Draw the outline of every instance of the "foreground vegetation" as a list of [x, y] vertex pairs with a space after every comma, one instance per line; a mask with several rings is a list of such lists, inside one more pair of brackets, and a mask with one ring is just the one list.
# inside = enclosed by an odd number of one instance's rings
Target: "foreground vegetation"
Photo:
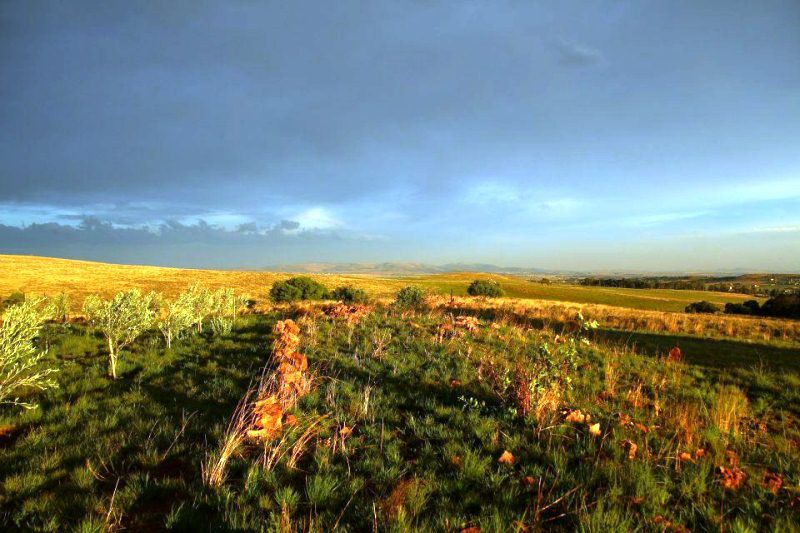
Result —
[[[399, 306], [335, 306], [306, 303], [271, 307], [263, 313], [240, 316], [230, 328], [187, 327], [168, 349], [162, 332], [152, 326], [119, 350], [115, 379], [108, 376], [109, 347], [101, 329], [67, 322], [48, 338], [43, 363], [60, 371], [48, 376], [58, 387], [31, 394], [39, 409], [3, 408], [0, 412], [0, 524], [6, 529], [99, 531], [108, 528], [203, 530], [443, 530], [502, 531], [544, 528], [593, 531], [676, 530], [794, 531], [800, 516], [800, 378], [797, 337], [774, 341], [718, 340], [688, 335], [641, 334], [593, 323], [591, 305], [583, 316], [568, 307], [535, 307], [476, 300], [421, 301], [417, 291], [406, 291]], [[270, 395], [281, 396], [273, 418], [263, 409]], [[286, 346], [287, 319], [300, 327]], [[286, 383], [297, 384], [289, 402], [282, 396]]]

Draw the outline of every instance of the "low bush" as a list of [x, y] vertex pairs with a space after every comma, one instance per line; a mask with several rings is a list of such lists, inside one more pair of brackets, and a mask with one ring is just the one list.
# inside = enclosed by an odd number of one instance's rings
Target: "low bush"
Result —
[[7, 404], [31, 408], [37, 405], [21, 399], [17, 395], [35, 390], [42, 391], [56, 386], [56, 381], [49, 376], [57, 370], [49, 366], [53, 363], [44, 359], [44, 353], [36, 348], [35, 341], [46, 318], [38, 308], [39, 301], [28, 301], [10, 307], [4, 314], [0, 323], [0, 405]]
[[3, 300], [3, 307], [6, 308], [11, 307], [15, 305], [21, 304], [25, 302], [26, 298], [24, 293], [20, 291], [15, 291], [17, 292], [12, 293], [9, 297]]
[[288, 302], [300, 300], [319, 300], [328, 298], [328, 291], [323, 285], [309, 277], [305, 276], [299, 276], [283, 281], [279, 281], [274, 283], [270, 291], [270, 298], [276, 302]]
[[749, 300], [742, 303], [726, 303], [723, 311], [727, 314], [760, 315], [760, 307], [758, 301], [754, 300]]
[[761, 308], [761, 314], [765, 316], [792, 318], [800, 318], [800, 295], [796, 294], [787, 294], [783, 295], [779, 295], [769, 299]]
[[338, 300], [344, 303], [352, 304], [357, 303], [363, 304], [368, 302], [369, 298], [365, 290], [349, 286], [341, 286], [331, 291], [330, 298], [334, 300]]
[[425, 301], [425, 293], [419, 287], [413, 286], [408, 286], [399, 290], [396, 295], [394, 304], [398, 307], [408, 309], [421, 307]]
[[690, 313], [706, 313], [710, 314], [717, 313], [721, 311], [720, 307], [710, 302], [706, 301], [700, 301], [689, 304], [685, 308], [685, 312]]
[[498, 282], [491, 280], [475, 280], [468, 286], [467, 293], [472, 296], [500, 297], [504, 294]]

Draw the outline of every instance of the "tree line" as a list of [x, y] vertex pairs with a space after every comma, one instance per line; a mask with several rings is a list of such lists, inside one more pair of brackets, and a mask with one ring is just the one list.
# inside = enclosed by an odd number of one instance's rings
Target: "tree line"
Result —
[[800, 319], [800, 294], [780, 294], [769, 299], [762, 304], [755, 300], [750, 300], [740, 303], [726, 303], [723, 309], [717, 304], [706, 301], [695, 302], [686, 306], [685, 312], [692, 313], [718, 313], [723, 311], [727, 314], [748, 315], [767, 317]]

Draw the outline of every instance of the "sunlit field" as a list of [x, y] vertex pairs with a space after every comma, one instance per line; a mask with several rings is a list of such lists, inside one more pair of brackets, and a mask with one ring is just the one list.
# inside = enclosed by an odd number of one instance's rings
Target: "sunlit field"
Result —
[[[214, 314], [177, 332], [167, 348], [164, 326], [170, 303], [204, 297], [222, 298], [226, 292], [183, 291], [188, 280], [264, 283], [278, 275], [164, 270], [174, 277], [151, 279], [147, 268], [88, 265], [87, 269], [116, 269], [112, 288], [120, 291], [134, 285], [171, 291], [148, 326], [117, 352], [116, 378], [110, 376], [109, 346], [97, 300], [79, 320], [49, 320], [35, 340], [56, 387], [23, 390], [19, 399], [39, 407], [0, 406], [0, 523], [6, 530], [95, 531], [111, 530], [432, 531], [514, 531], [553, 530], [611, 531], [796, 530], [800, 515], [800, 347], [796, 321], [674, 313], [510, 298], [472, 298], [429, 295], [419, 306], [391, 298], [350, 306], [330, 302], [270, 303], [267, 284], [254, 293], [264, 300], [254, 309]], [[97, 286], [77, 279], [101, 279], [78, 269], [70, 286], [59, 266], [25, 287], [42, 291], [63, 282], [73, 301]], [[454, 275], [430, 292], [466, 291]], [[403, 287], [413, 280], [389, 280]]]
[[[145, 290], [154, 290], [173, 296], [194, 281], [213, 288], [228, 287], [250, 295], [257, 300], [263, 300], [272, 283], [292, 276], [273, 272], [204, 270], [122, 265], [29, 256], [0, 255], [0, 294], [9, 294], [15, 291], [43, 295], [65, 292], [73, 296], [73, 301], [80, 302], [89, 294], [111, 295], [118, 290], [135, 287]], [[720, 304], [745, 301], [753, 297], [748, 295], [711, 292], [707, 291], [649, 290], [578, 286], [558, 283], [545, 284], [517, 276], [490, 274], [454, 273], [407, 277], [390, 277], [355, 275], [328, 275], [320, 274], [310, 276], [330, 286], [349, 284], [365, 289], [372, 297], [390, 298], [403, 286], [414, 284], [440, 295], [465, 295], [469, 282], [478, 277], [500, 281], [508, 297], [610, 305], [637, 309], [667, 311], [682, 311], [687, 304], [701, 299]]]

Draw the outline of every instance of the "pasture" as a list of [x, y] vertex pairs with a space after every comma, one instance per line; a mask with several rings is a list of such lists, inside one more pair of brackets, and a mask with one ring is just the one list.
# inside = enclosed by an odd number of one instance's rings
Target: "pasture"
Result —
[[[35, 342], [57, 386], [43, 391], [24, 389], [21, 400], [39, 404], [36, 409], [0, 406], [0, 528], [7, 530], [76, 531], [497, 531], [796, 531], [800, 513], [800, 340], [796, 322], [746, 317], [717, 317], [521, 298], [514, 288], [539, 285], [495, 276], [513, 298], [489, 299], [431, 296], [419, 307], [398, 306], [385, 297], [355, 308], [308, 302], [276, 305], [265, 301], [246, 314], [234, 314], [229, 328], [220, 328], [208, 317], [176, 334], [169, 349], [159, 328], [151, 326], [119, 350], [115, 378], [110, 377], [108, 344], [97, 319], [47, 323]], [[164, 290], [173, 299], [189, 280], [246, 289], [284, 277], [276, 274], [196, 271], [52, 262], [50, 270], [28, 277], [5, 270], [3, 289], [23, 280], [30, 294], [63, 287], [74, 301], [103, 287], [102, 294], [133, 287]], [[470, 273], [413, 280], [433, 293], [465, 288]], [[409, 279], [367, 280], [363, 284], [374, 297], [392, 293], [383, 283], [406, 285]], [[360, 277], [318, 277], [330, 285], [357, 281]]]

